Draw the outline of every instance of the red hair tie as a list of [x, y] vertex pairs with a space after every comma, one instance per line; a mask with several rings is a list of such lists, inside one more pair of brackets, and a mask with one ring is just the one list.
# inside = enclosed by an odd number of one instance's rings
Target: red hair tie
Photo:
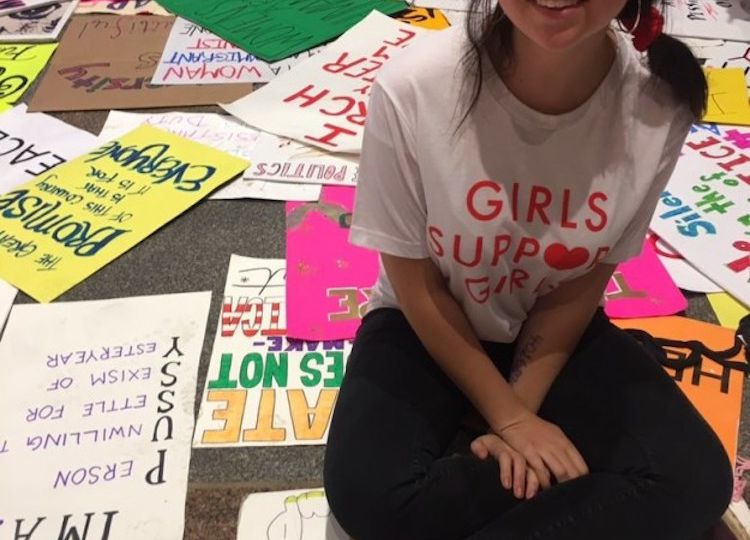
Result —
[[652, 7], [644, 16], [640, 16], [640, 8], [637, 18], [628, 18], [623, 20], [624, 28], [629, 28], [628, 32], [632, 34], [632, 38], [635, 49], [641, 52], [647, 51], [657, 38], [662, 34], [664, 25], [664, 18], [658, 9]]

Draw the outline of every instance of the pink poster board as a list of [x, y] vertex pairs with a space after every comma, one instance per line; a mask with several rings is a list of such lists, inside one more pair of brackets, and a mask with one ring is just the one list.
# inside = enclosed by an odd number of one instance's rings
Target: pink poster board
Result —
[[352, 338], [355, 334], [365, 310], [370, 289], [377, 279], [378, 259], [376, 252], [353, 246], [348, 243], [348, 237], [355, 192], [354, 188], [341, 186], [324, 186], [319, 202], [289, 202], [286, 207], [287, 235], [287, 336], [307, 340], [327, 340]]
[[605, 311], [611, 318], [631, 318], [673, 315], [684, 310], [687, 306], [687, 301], [675, 284], [659, 259], [651, 243], [646, 241], [640, 255], [618, 266], [605, 291]]

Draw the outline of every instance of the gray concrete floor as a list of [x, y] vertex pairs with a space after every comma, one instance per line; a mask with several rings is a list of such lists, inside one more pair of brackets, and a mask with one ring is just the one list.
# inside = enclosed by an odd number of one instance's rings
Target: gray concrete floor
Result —
[[[204, 201], [158, 231], [143, 242], [62, 296], [57, 301], [70, 301], [209, 290], [214, 292], [199, 371], [196, 411], [204, 383], [215, 332], [229, 259], [233, 253], [247, 256], [281, 258], [285, 256], [284, 203], [250, 200]], [[323, 447], [270, 448], [193, 449], [189, 480], [188, 508], [186, 514], [186, 540], [229, 540], [234, 538], [239, 507], [244, 496], [251, 492], [321, 486]], [[57, 118], [98, 135], [106, 119], [107, 111], [56, 113]], [[716, 319], [707, 301], [700, 295], [691, 295], [688, 316], [712, 322]], [[750, 455], [750, 431], [747, 418], [743, 418], [739, 455]], [[180, 108], [194, 112], [223, 112], [217, 107]], [[34, 302], [27, 295], [19, 293], [16, 303]], [[750, 395], [746, 382], [744, 410]], [[26, 95], [27, 99], [33, 93], [33, 87]]]

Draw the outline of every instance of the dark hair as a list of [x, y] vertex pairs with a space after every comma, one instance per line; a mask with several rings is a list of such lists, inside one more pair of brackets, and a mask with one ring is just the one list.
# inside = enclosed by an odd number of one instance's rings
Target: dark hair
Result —
[[[513, 63], [512, 36], [513, 26], [496, 0], [470, 0], [469, 11], [466, 21], [466, 30], [470, 45], [462, 60], [466, 83], [469, 87], [470, 91], [463, 119], [467, 117], [477, 102], [483, 83], [483, 52], [488, 52], [496, 59], [498, 68], [504, 69]], [[673, 37], [663, 33], [656, 38], [647, 51], [649, 69], [654, 76], [667, 84], [677, 102], [686, 105], [697, 120], [701, 118], [705, 110], [708, 91], [706, 80], [700, 64], [686, 45]], [[618, 21], [635, 19], [640, 4], [641, 13], [648, 13], [652, 6], [652, 2], [664, 3], [664, 0], [629, 0], [617, 18]], [[491, 4], [495, 4], [494, 11]]]

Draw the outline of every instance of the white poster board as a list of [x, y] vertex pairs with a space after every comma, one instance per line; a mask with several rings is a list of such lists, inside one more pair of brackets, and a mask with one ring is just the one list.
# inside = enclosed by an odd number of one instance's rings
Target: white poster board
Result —
[[1, 515], [0, 538], [32, 540], [90, 538], [113, 540], [181, 540], [183, 532], [196, 381], [211, 292], [181, 294], [66, 303], [19, 305], [13, 309], [0, 345], [0, 365], [6, 375], [0, 378], [0, 503]]
[[670, 34], [681, 36], [717, 39], [740, 41], [750, 41], [750, 10], [747, 3], [742, 0], [667, 0], [665, 13], [666, 25], [665, 31]]
[[295, 182], [313, 184], [355, 186], [357, 181], [359, 165], [357, 157], [345, 154], [339, 155], [331, 154], [293, 140], [279, 137], [262, 131], [252, 152], [251, 165], [244, 173], [245, 178], [279, 182]]
[[223, 302], [193, 442], [196, 447], [319, 445], [326, 442], [334, 406], [351, 348], [351, 341], [345, 340], [310, 342], [286, 339], [286, 262], [281, 259], [259, 259], [231, 255]]
[[240, 510], [237, 540], [351, 540], [332, 516], [323, 488], [314, 489], [292, 490], [252, 494], [246, 498]]
[[696, 268], [724, 290], [746, 304], [750, 304], [750, 185], [750, 128], [741, 126], [698, 124], [691, 129], [676, 168], [657, 205], [651, 224], [652, 229]]
[[56, 166], [87, 152], [96, 146], [97, 138], [89, 133], [43, 113], [28, 113], [26, 104], [20, 104], [0, 115], [0, 195], [38, 175], [43, 173]]
[[152, 84], [162, 85], [247, 83], [260, 83], [270, 81], [280, 73], [289, 70], [295, 64], [320, 52], [322, 48], [315, 48], [279, 62], [270, 64], [255, 57], [189, 20], [177, 16], [158, 65], [152, 79]]
[[370, 90], [378, 70], [401, 50], [413, 44], [419, 36], [432, 31], [397, 21], [374, 10], [329, 46], [320, 54], [299, 64], [289, 72], [281, 75], [265, 86], [230, 104], [221, 105], [229, 112], [248, 124], [269, 132], [322, 148], [328, 152], [351, 153], [356, 154], [360, 152]]
[[648, 236], [648, 241], [651, 242], [660, 260], [670, 276], [677, 286], [681, 289], [694, 292], [705, 293], [713, 293], [722, 291], [722, 289], [701, 273], [687, 261], [673, 248], [657, 235], [651, 232]]

